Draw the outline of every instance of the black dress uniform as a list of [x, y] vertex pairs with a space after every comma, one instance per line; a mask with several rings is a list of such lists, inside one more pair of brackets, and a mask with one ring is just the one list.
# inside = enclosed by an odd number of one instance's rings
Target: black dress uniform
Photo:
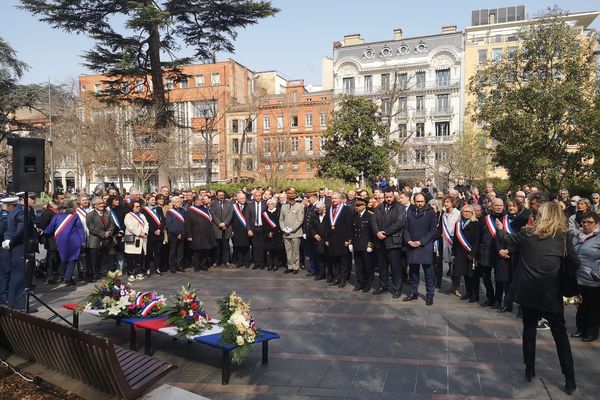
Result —
[[[353, 227], [354, 233], [352, 242], [357, 280], [357, 284], [354, 290], [362, 290], [364, 293], [370, 291], [372, 285], [373, 269], [371, 253], [374, 245], [374, 237], [371, 228], [371, 220], [373, 217], [373, 212], [363, 209], [362, 213], [355, 211], [353, 218]], [[361, 205], [360, 200], [357, 205]]]

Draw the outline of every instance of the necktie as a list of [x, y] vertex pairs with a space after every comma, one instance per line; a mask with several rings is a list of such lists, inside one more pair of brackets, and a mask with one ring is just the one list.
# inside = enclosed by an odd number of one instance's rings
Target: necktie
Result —
[[256, 226], [260, 226], [260, 204], [258, 201], [256, 204]]
[[385, 211], [386, 214], [389, 210], [389, 206], [387, 204], [384, 209]]
[[107, 222], [106, 219], [103, 214], [99, 214], [100, 217], [102, 222], [105, 227], [107, 226]]
[[224, 203], [222, 202], [220, 202], [221, 210], [222, 212], [224, 208]]

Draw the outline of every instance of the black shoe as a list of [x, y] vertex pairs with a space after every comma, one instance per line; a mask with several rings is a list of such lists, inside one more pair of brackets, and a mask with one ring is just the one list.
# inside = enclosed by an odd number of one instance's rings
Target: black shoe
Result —
[[414, 300], [418, 299], [418, 295], [416, 294], [411, 294], [413, 295], [408, 295], [402, 300], [405, 302], [413, 301]]
[[72, 279], [68, 281], [65, 281], [66, 286], [76, 286], [76, 282]]
[[336, 286], [340, 284], [341, 282], [337, 280], [334, 280], [330, 282], [329, 285], [330, 286]]
[[298, 270], [294, 270], [293, 269], [292, 274], [296, 275], [294, 274], [298, 274]]
[[461, 296], [460, 299], [461, 300], [467, 300], [471, 297], [467, 294], [465, 294]]
[[387, 292], [387, 289], [380, 288], [373, 290], [373, 295], [379, 295], [384, 293]]
[[283, 272], [287, 274], [294, 272], [293, 271], [292, 269], [291, 269], [287, 269]]
[[587, 335], [583, 337], [582, 341], [585, 342], [592, 342], [598, 339], [598, 335]]
[[352, 290], [355, 292], [363, 290], [362, 289], [362, 287], [354, 287]]
[[393, 293], [392, 296], [393, 299], [396, 299], [401, 297], [401, 293]]
[[535, 373], [535, 369], [533, 368], [526, 368], [525, 374], [526, 376], [526, 380], [529, 382], [531, 382], [533, 378], [534, 378], [536, 374]]
[[496, 303], [492, 305], [491, 304], [490, 309], [500, 309], [501, 307], [500, 303]]
[[585, 335], [584, 334], [583, 332], [578, 330], [578, 331], [574, 332], [576, 333], [571, 334], [571, 337], [574, 338], [581, 338]]
[[512, 312], [514, 308], [510, 307], [503, 306], [497, 310], [497, 313], [501, 313]]
[[361, 290], [361, 292], [366, 293], [370, 292], [371, 289], [369, 288], [365, 288]]
[[495, 305], [495, 302], [492, 300], [487, 300], [480, 306], [483, 307], [490, 307]]
[[311, 272], [307, 272], [306, 275], [308, 277], [316, 275], [315, 274]]
[[49, 284], [55, 285], [59, 283], [59, 282], [58, 278], [52, 277], [54, 278], [49, 278], [46, 283]]
[[254, 265], [252, 268], [252, 270], [255, 270], [259, 268], [259, 266], [258, 265]]
[[344, 288], [346, 286], [346, 282], [345, 281], [341, 281], [338, 286], [340, 288]]
[[170, 269], [170, 272], [173, 273], [177, 273], [177, 270], [175, 269]]
[[426, 299], [426, 305], [429, 306], [433, 305], [433, 296], [427, 296]]
[[314, 280], [316, 281], [323, 280], [326, 278], [322, 275], [315, 275]]
[[470, 298], [469, 301], [469, 303], [478, 303], [479, 301], [479, 299], [477, 298]]
[[570, 377], [572, 378], [566, 378], [565, 387], [565, 391], [567, 395], [571, 396], [576, 389], [576, 385], [574, 377]]

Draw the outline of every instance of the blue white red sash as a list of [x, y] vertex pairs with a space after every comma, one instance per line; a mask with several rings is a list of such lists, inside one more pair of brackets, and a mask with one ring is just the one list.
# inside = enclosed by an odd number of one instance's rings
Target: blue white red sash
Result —
[[153, 220], [156, 224], [158, 226], [162, 225], [158, 214], [148, 206], [145, 206], [144, 209], [147, 213]]
[[119, 230], [122, 230], [122, 228], [121, 224], [113, 210], [111, 208], [107, 208], [112, 219]]
[[234, 203], [233, 206], [233, 211], [239, 221], [244, 227], [245, 228], [247, 228], [247, 222], [245, 217], [242, 212], [241, 207], [240, 209], [239, 203]]
[[443, 218], [442, 221], [442, 234], [445, 240], [448, 244], [452, 245], [453, 241], [453, 236], [451, 235], [448, 227], [445, 220]]
[[277, 225], [274, 221], [272, 221], [270, 217], [268, 212], [266, 211], [265, 211], [261, 214], [263, 214], [263, 217], [271, 228], [275, 229]]
[[77, 214], [81, 217], [81, 218], [86, 219], [87, 215], [87, 211], [84, 209], [80, 207], [76, 209]]
[[210, 212], [205, 212], [199, 208], [195, 206], [191, 206], [190, 209], [192, 211], [207, 219], [208, 221], [212, 222], [212, 215], [210, 215]]
[[185, 223], [185, 219], [183, 215], [176, 210], [172, 208], [167, 211], [170, 213], [178, 219], [181, 223]]
[[58, 212], [58, 211], [49, 205], [47, 205], [47, 209], [49, 209], [55, 216]]
[[504, 229], [507, 233], [512, 234], [514, 234], [514, 231], [511, 226], [510, 221], [508, 217], [508, 214], [505, 214], [503, 218], [503, 223]]
[[497, 232], [496, 225], [495, 227], [495, 222], [494, 218], [490, 215], [487, 215], [485, 218], [485, 222], [488, 229], [493, 238], [496, 238]]
[[55, 231], [54, 236], [55, 239], [58, 239], [60, 235], [64, 232], [69, 224], [73, 221], [76, 216], [76, 214], [71, 214], [61, 222]]
[[130, 212], [129, 214], [136, 219], [136, 220], [142, 227], [143, 228], [145, 227], [145, 223], [143, 219], [142, 218], [137, 216], [134, 212]]
[[472, 248], [470, 244], [466, 238], [463, 231], [463, 223], [460, 221], [456, 223], [455, 232], [455, 236], [464, 249], [469, 253], [473, 252], [472, 251]]
[[332, 206], [329, 216], [331, 227], [335, 227], [337, 220], [338, 220], [342, 210], [344, 206], [344, 204], [340, 204], [337, 208], [337, 209], [334, 216], [333, 207], [334, 206]]

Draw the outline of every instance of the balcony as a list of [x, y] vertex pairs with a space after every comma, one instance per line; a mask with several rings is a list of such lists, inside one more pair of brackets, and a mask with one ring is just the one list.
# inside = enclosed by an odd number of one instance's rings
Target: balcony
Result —
[[357, 87], [351, 89], [345, 89], [342, 87], [334, 89], [334, 95], [339, 95], [346, 94], [358, 96], [363, 96], [384, 97], [393, 93], [406, 93], [408, 94], [416, 92], [431, 91], [435, 90], [439, 91], [441, 90], [448, 91], [459, 90], [461, 86], [460, 79], [450, 79], [447, 83], [444, 81], [445, 85], [440, 85], [434, 80], [429, 81], [423, 86], [417, 87], [415, 83], [409, 85], [406, 89], [401, 89], [398, 85], [394, 88], [392, 85], [388, 86], [380, 86], [371, 88]]
[[431, 114], [435, 117], [446, 116], [451, 116], [454, 112], [453, 107], [441, 107], [433, 109]]
[[427, 115], [426, 109], [416, 109], [414, 112], [414, 117], [417, 118], [425, 118]]

